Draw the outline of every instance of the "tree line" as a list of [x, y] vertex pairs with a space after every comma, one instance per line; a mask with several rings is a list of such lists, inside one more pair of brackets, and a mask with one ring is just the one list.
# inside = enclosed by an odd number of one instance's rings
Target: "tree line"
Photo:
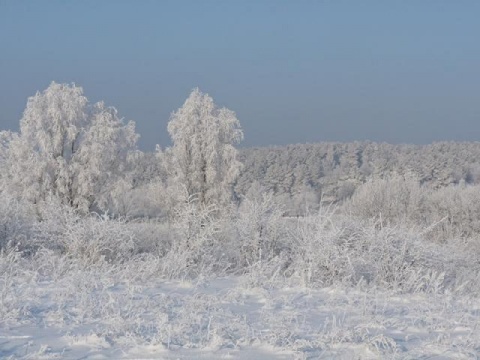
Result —
[[113, 215], [131, 217], [168, 217], [175, 213], [177, 205], [190, 201], [221, 209], [246, 199], [258, 198], [270, 191], [274, 200], [284, 205], [286, 215], [302, 215], [308, 210], [317, 210], [321, 203], [338, 203], [349, 199], [359, 187], [373, 177], [382, 177], [397, 174], [413, 176], [421, 185], [439, 188], [457, 184], [477, 184], [480, 180], [480, 142], [439, 142], [428, 145], [393, 144], [369, 142], [300, 144], [284, 146], [243, 149], [235, 148], [244, 139], [240, 123], [233, 111], [217, 106], [209, 95], [194, 89], [181, 108], [171, 114], [167, 129], [173, 145], [164, 149], [157, 145], [155, 152], [142, 152], [137, 148], [138, 135], [133, 121], [125, 122], [115, 108], [100, 102], [91, 104], [78, 85], [52, 83], [46, 89], [29, 98], [21, 120], [19, 133], [0, 131], [0, 190], [35, 205], [50, 197], [55, 197], [83, 214], [108, 211]]
[[277, 199], [284, 204], [295, 214], [303, 214], [306, 204], [310, 209], [322, 203], [338, 203], [350, 198], [359, 187], [372, 177], [384, 178], [394, 174], [413, 176], [421, 185], [438, 189], [454, 185], [472, 185], [480, 183], [480, 142], [438, 142], [426, 145], [376, 143], [367, 141], [358, 142], [349, 143], [329, 142], [243, 149], [239, 154], [244, 166], [235, 184], [235, 193], [240, 194], [247, 194], [252, 188], [251, 184], [256, 183], [257, 187], [273, 191]]

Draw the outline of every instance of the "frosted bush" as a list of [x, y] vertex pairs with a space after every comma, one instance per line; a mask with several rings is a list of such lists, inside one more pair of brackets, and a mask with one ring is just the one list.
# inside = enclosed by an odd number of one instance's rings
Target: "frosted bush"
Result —
[[397, 224], [410, 221], [419, 215], [419, 210], [422, 203], [429, 192], [426, 188], [421, 187], [417, 179], [412, 176], [407, 176], [396, 174], [392, 174], [382, 178], [378, 177], [372, 177], [364, 184], [357, 189], [350, 200], [346, 201], [344, 208], [347, 213], [364, 219], [371, 218], [378, 219], [385, 224]]
[[456, 241], [456, 239], [471, 239], [477, 242], [480, 234], [480, 185], [457, 185], [439, 189], [429, 195], [425, 200], [422, 210], [423, 219], [428, 224], [437, 224], [428, 231], [429, 238], [442, 242], [449, 241]]
[[321, 211], [316, 215], [312, 215], [298, 221], [297, 228], [292, 231], [289, 258], [286, 268], [285, 274], [293, 279], [297, 279], [306, 286], [326, 286], [339, 283], [353, 285], [361, 283], [404, 292], [441, 292], [458, 290], [466, 284], [474, 285], [478, 283], [479, 267], [475, 267], [475, 261], [465, 265], [464, 261], [468, 256], [466, 247], [456, 247], [454, 252], [441, 245], [430, 242], [408, 228], [402, 227], [383, 226], [376, 222], [361, 222], [352, 218], [343, 218], [330, 212]]
[[156, 220], [139, 219], [136, 221], [130, 221], [124, 224], [133, 235], [135, 251], [134, 249], [135, 254], [140, 254], [147, 253], [159, 256], [164, 256], [171, 249], [172, 243], [172, 228], [169, 223], [154, 221]]
[[59, 204], [55, 199], [51, 199], [41, 205], [41, 220], [35, 226], [35, 244], [50, 249], [59, 250], [64, 254], [74, 258], [81, 259], [87, 264], [103, 261], [123, 261], [132, 255], [134, 251], [134, 233], [125, 221], [120, 219], [111, 219], [106, 215], [92, 214], [88, 216], [83, 216], [70, 207]]
[[0, 250], [0, 326], [13, 322], [14, 323], [19, 320], [30, 316], [31, 309], [35, 306], [38, 301], [38, 297], [36, 293], [36, 271], [29, 268], [28, 263], [22, 256], [23, 254], [19, 247], [9, 244]]
[[0, 249], [5, 248], [9, 243], [18, 245], [25, 246], [31, 235], [32, 227], [34, 220], [34, 212], [23, 202], [17, 200], [4, 192], [0, 192]]
[[238, 236], [238, 250], [242, 266], [250, 266], [258, 262], [268, 261], [280, 253], [285, 234], [285, 222], [282, 218], [284, 212], [282, 206], [276, 203], [272, 192], [263, 193], [257, 198], [245, 198], [240, 205], [235, 221], [235, 226]]
[[338, 242], [340, 239], [340, 229], [337, 229], [331, 220], [333, 213], [321, 208], [317, 215], [311, 215], [299, 220], [296, 226], [291, 232], [291, 240], [289, 252], [291, 260], [286, 273], [300, 280], [303, 285], [311, 287], [314, 283], [324, 285], [328, 284], [335, 279], [340, 279], [345, 276], [340, 274], [344, 271], [345, 266], [339, 267], [340, 256], [339, 251], [341, 250]]
[[406, 225], [428, 239], [440, 242], [465, 240], [478, 238], [480, 231], [480, 220], [477, 216], [480, 212], [480, 185], [452, 185], [444, 188], [434, 189], [419, 185], [418, 181], [411, 177], [396, 175], [392, 175], [384, 178], [372, 178], [363, 185], [359, 187], [350, 200], [346, 201], [342, 208], [343, 212], [354, 216], [360, 219], [378, 219], [378, 224], [385, 225], [389, 224], [394, 226], [400, 224]]
[[163, 258], [163, 273], [171, 278], [188, 277], [211, 274], [225, 269], [230, 267], [229, 259], [222, 255], [225, 253], [222, 232], [225, 227], [224, 220], [215, 206], [202, 204], [196, 196], [189, 196], [185, 193], [186, 199], [178, 204], [174, 211], [174, 215], [171, 221], [171, 246], [169, 250]]

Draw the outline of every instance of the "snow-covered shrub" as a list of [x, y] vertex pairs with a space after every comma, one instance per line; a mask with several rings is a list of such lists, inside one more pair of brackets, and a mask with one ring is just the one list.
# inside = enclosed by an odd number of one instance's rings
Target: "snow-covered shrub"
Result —
[[163, 256], [170, 250], [172, 242], [172, 229], [170, 224], [166, 222], [160, 222], [153, 220], [143, 219], [139, 219], [134, 221], [128, 221], [125, 225], [133, 235], [135, 247], [135, 254], [149, 253], [158, 256]]
[[290, 258], [286, 274], [300, 280], [303, 285], [310, 286], [314, 284], [321, 285], [326, 285], [336, 281], [341, 280], [346, 277], [344, 264], [341, 264], [343, 256], [342, 251], [341, 229], [337, 228], [332, 220], [333, 210], [321, 207], [317, 214], [311, 215], [298, 219], [296, 227], [291, 230], [291, 241], [289, 245], [289, 256]]
[[35, 217], [35, 215], [31, 208], [24, 202], [18, 200], [5, 192], [0, 192], [0, 249], [4, 248], [7, 244], [16, 245], [23, 247], [28, 245], [28, 239], [31, 237], [32, 227]]
[[256, 198], [252, 198], [248, 197], [243, 200], [238, 210], [235, 221], [235, 226], [238, 236], [238, 245], [237, 250], [239, 253], [242, 266], [250, 266], [258, 262], [269, 261], [280, 253], [285, 234], [285, 222], [282, 217], [284, 212], [283, 207], [275, 202], [272, 192], [264, 192]]
[[72, 208], [61, 204], [57, 199], [53, 198], [41, 204], [41, 220], [35, 226], [35, 244], [47, 248], [57, 250], [73, 258], [82, 259], [86, 265], [101, 261], [123, 261], [134, 253], [134, 233], [123, 219], [111, 219], [106, 215], [93, 214], [84, 217]]
[[292, 231], [292, 241], [289, 260], [284, 275], [298, 280], [306, 286], [326, 286], [337, 283], [353, 285], [363, 283], [373, 286], [406, 292], [431, 292], [456, 291], [467, 284], [472, 285], [477, 284], [480, 267], [475, 265], [475, 260], [467, 264], [463, 262], [468, 256], [467, 247], [456, 246], [454, 251], [442, 245], [430, 242], [414, 230], [400, 226], [384, 226], [375, 221], [360, 221], [354, 218], [347, 218], [322, 210], [318, 214], [299, 219], [297, 228]]
[[219, 215], [216, 207], [212, 205], [207, 205], [202, 203], [194, 196], [189, 196], [185, 193], [186, 198], [175, 208], [173, 217], [171, 220], [171, 247], [163, 259], [163, 273], [169, 277], [173, 278], [180, 277], [188, 277], [211, 274], [218, 270], [227, 269], [230, 265], [227, 258], [221, 255], [225, 252], [222, 248], [221, 236], [223, 220]]
[[442, 188], [434, 189], [419, 185], [418, 181], [411, 177], [395, 175], [384, 178], [373, 178], [358, 188], [350, 200], [345, 202], [342, 211], [361, 219], [376, 219], [380, 225], [394, 225], [401, 224], [409, 226], [413, 231], [414, 227], [422, 236], [437, 242], [453, 241], [478, 238], [480, 230], [480, 186], [476, 185], [452, 185]]
[[18, 294], [15, 291], [14, 285], [16, 277], [21, 268], [17, 264], [21, 258], [21, 254], [16, 247], [9, 246], [5, 246], [0, 249], [0, 316], [1, 322], [16, 318], [19, 314], [20, 309], [15, 306]]
[[426, 225], [435, 224], [425, 232], [429, 238], [440, 242], [451, 241], [456, 241], [456, 239], [470, 239], [478, 243], [480, 235], [480, 185], [454, 185], [447, 187], [438, 189], [427, 196], [421, 210], [422, 218]]
[[32, 308], [38, 300], [38, 296], [36, 286], [36, 271], [29, 267], [29, 260], [24, 257], [24, 252], [17, 246], [11, 243], [0, 249], [0, 326], [13, 322], [14, 323], [29, 316]]
[[394, 174], [384, 177], [372, 177], [364, 184], [359, 187], [352, 196], [344, 205], [344, 211], [354, 216], [365, 219], [379, 219], [382, 224], [396, 224], [409, 222], [418, 215], [421, 205], [428, 193], [427, 189], [420, 186], [419, 181], [411, 176]]

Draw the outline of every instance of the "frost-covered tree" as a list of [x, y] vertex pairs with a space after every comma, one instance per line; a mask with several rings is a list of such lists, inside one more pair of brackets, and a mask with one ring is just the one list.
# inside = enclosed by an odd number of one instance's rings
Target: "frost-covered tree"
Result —
[[242, 165], [237, 159], [237, 149], [233, 146], [243, 140], [243, 133], [235, 113], [229, 109], [217, 107], [209, 95], [203, 93], [198, 89], [194, 89], [182, 107], [172, 114], [168, 126], [168, 130], [173, 142], [173, 146], [166, 150], [165, 154], [169, 162], [169, 167], [175, 183], [185, 188], [189, 196], [198, 197], [199, 202], [204, 205], [217, 205], [221, 206], [229, 202], [232, 196], [232, 184], [238, 175]]
[[21, 198], [37, 203], [48, 196], [56, 196], [65, 203], [86, 212], [95, 208], [106, 209], [110, 194], [123, 174], [129, 156], [134, 150], [138, 138], [133, 121], [126, 124], [118, 117], [116, 108], [105, 106], [102, 102], [91, 105], [83, 94], [82, 88], [71, 84], [58, 84], [53, 81], [47, 89], [28, 99], [27, 105], [20, 123], [20, 134], [10, 137], [6, 159], [6, 165], [2, 180], [4, 187]]
[[17, 134], [10, 132], [12, 131], [0, 131], [0, 165], [3, 169], [5, 167], [7, 158], [8, 158], [8, 151], [10, 143], [15, 136]]

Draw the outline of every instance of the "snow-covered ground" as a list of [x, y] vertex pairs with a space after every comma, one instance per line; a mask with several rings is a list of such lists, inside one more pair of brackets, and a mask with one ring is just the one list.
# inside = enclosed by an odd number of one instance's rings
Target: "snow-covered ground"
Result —
[[298, 219], [285, 219], [270, 208], [255, 205], [227, 220], [204, 216], [191, 207], [172, 224], [152, 222], [132, 222], [100, 216], [83, 217], [54, 207], [38, 221], [21, 220], [22, 212], [4, 204], [3, 232], [5, 240], [0, 250], [0, 359], [330, 359], [478, 359], [480, 355], [480, 249], [477, 237], [435, 241], [426, 237], [433, 230], [367, 221], [322, 212]]
[[232, 276], [195, 281], [164, 281], [147, 276], [142, 264], [132, 262], [121, 267], [95, 266], [83, 268], [72, 265], [65, 259], [45, 257], [31, 267], [13, 253], [3, 257], [0, 287], [0, 359], [260, 359], [476, 359], [480, 353], [480, 300], [464, 295], [426, 293], [406, 294], [359, 285], [355, 287], [338, 285], [315, 289], [301, 287], [283, 280], [262, 284], [251, 275]]

